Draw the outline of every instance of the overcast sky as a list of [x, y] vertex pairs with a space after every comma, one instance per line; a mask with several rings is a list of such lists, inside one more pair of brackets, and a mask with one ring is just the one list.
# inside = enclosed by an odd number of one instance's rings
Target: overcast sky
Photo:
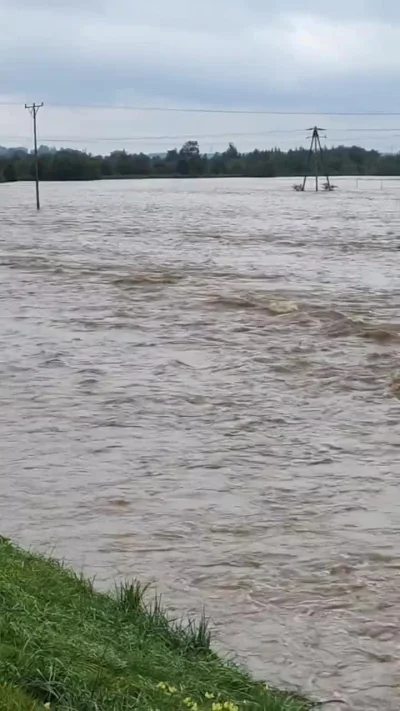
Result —
[[[304, 129], [317, 122], [328, 128], [327, 143], [354, 143], [400, 150], [400, 117], [385, 118], [317, 117], [317, 111], [400, 111], [400, 2], [394, 0], [257, 0], [0, 0], [0, 13], [3, 28], [0, 49], [0, 143], [7, 145], [28, 144], [30, 132], [29, 116], [22, 106], [27, 101], [45, 101], [39, 123], [41, 142], [80, 146], [99, 153], [126, 146], [130, 150], [161, 150], [178, 145], [187, 137], [199, 138], [203, 151], [222, 148], [231, 138], [242, 149], [275, 145], [286, 147], [304, 142]], [[310, 116], [287, 116], [188, 114], [105, 109], [75, 108], [83, 105], [171, 107], [306, 111]], [[357, 129], [389, 127], [395, 130], [384, 135]], [[68, 108], [56, 107], [50, 104], [66, 104]]]

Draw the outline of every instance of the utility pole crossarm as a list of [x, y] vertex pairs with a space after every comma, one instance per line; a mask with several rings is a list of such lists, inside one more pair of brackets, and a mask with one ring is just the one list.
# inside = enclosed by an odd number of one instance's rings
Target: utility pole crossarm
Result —
[[35, 166], [35, 173], [36, 195], [36, 204], [37, 210], [40, 210], [39, 178], [38, 148], [37, 143], [37, 115], [39, 111], [43, 106], [43, 102], [39, 104], [34, 103], [30, 105], [25, 104], [25, 109], [29, 110], [30, 113], [33, 119], [33, 128], [34, 144]]

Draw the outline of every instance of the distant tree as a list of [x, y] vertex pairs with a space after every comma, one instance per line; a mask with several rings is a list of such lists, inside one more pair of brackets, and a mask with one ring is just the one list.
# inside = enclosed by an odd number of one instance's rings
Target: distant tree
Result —
[[243, 164], [241, 160], [231, 160], [229, 164], [229, 174], [232, 175], [239, 176], [243, 174]]
[[171, 150], [168, 150], [166, 155], [165, 160], [168, 163], [176, 163], [179, 157], [179, 154], [176, 148]]
[[164, 158], [154, 162], [153, 167], [155, 171], [161, 174], [170, 174], [172, 175], [178, 172], [178, 164], [181, 159], [179, 153], [175, 147], [174, 149], [168, 150]]
[[124, 150], [122, 151], [116, 151], [111, 154], [112, 159], [114, 164], [114, 168], [117, 175], [126, 176], [132, 174], [132, 163], [131, 156]]
[[188, 140], [182, 147], [180, 151], [180, 156], [188, 160], [191, 160], [200, 156], [200, 150], [198, 142], [193, 140]]
[[151, 168], [151, 162], [150, 158], [146, 155], [142, 153], [138, 154], [140, 155], [135, 155], [131, 157], [131, 167], [132, 175], [149, 175]]
[[189, 161], [185, 158], [180, 158], [178, 161], [176, 168], [178, 174], [182, 176], [187, 176], [189, 173]]
[[[263, 177], [286, 176], [300, 176], [304, 174], [307, 161], [308, 147], [291, 149], [286, 152], [276, 148], [265, 150], [257, 149], [241, 154], [232, 142], [223, 153], [216, 153], [212, 156], [202, 155], [197, 141], [191, 140], [185, 143], [180, 150], [174, 148], [164, 153], [150, 154], [131, 154], [124, 150], [113, 151], [109, 156], [94, 156], [86, 152], [62, 148], [58, 150], [41, 146], [39, 161], [39, 175], [41, 180], [93, 180], [110, 177], [151, 176], [158, 177], [174, 175], [196, 177], [207, 175], [220, 176], [226, 175]], [[385, 175], [400, 176], [400, 154], [382, 154], [375, 150], [369, 150], [356, 146], [339, 146], [323, 149], [328, 172], [333, 175]], [[11, 182], [15, 180], [33, 180], [35, 176], [35, 156], [23, 148], [0, 148], [0, 180]]]
[[102, 160], [101, 169], [101, 173], [104, 177], [108, 177], [112, 176], [113, 173], [112, 166], [108, 158]]
[[233, 143], [229, 143], [229, 146], [227, 150], [223, 153], [223, 157], [229, 160], [235, 159], [239, 157], [239, 153], [236, 147]]
[[220, 154], [215, 154], [210, 162], [211, 170], [212, 174], [217, 175], [223, 175], [227, 173], [227, 166], [225, 161]]
[[5, 182], [13, 182], [17, 181], [17, 176], [16, 169], [14, 163], [8, 163], [5, 167], [3, 171], [3, 177]]

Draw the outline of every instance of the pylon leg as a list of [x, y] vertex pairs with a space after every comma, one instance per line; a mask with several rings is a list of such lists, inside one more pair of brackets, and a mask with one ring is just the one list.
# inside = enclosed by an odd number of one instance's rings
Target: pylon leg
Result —
[[306, 186], [307, 177], [308, 177], [310, 163], [312, 155], [314, 151], [314, 142], [315, 138], [314, 134], [313, 134], [310, 147], [307, 158], [306, 169], [305, 175], [303, 180], [302, 191], [304, 191]]

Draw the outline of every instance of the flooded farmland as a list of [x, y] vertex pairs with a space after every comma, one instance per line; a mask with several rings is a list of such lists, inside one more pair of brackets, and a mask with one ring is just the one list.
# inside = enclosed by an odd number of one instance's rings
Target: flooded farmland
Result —
[[136, 577], [155, 583], [170, 610], [199, 615], [204, 607], [212, 619], [218, 646], [231, 651], [257, 675], [276, 684], [302, 689], [320, 699], [339, 700], [335, 708], [359, 711], [398, 711], [400, 699], [400, 191], [370, 182], [341, 181], [338, 192], [297, 194], [286, 180], [207, 179], [48, 184], [42, 186], [43, 211], [36, 215], [33, 184], [0, 185], [0, 404], [0, 532], [23, 544], [60, 555], [107, 587], [120, 577]]

